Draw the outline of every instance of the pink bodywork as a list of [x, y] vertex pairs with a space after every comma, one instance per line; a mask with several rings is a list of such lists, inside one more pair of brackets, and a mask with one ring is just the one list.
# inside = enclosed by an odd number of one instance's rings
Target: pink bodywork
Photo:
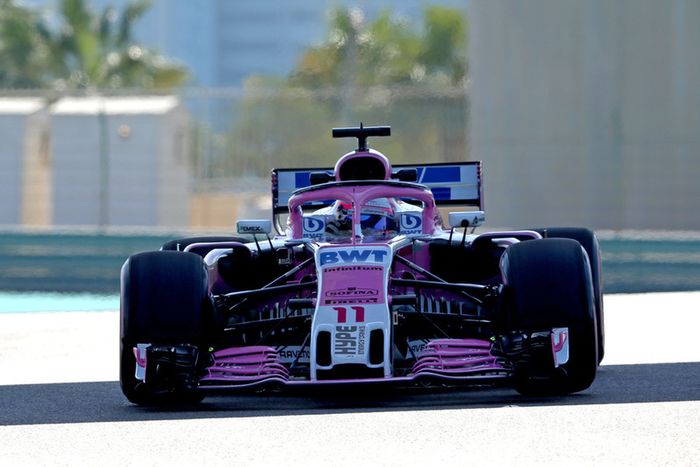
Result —
[[363, 151], [356, 151], [348, 153], [341, 157], [337, 162], [334, 169], [335, 177], [337, 181], [341, 181], [340, 175], [341, 169], [344, 163], [351, 159], [359, 157], [368, 157], [376, 159], [380, 161], [384, 167], [385, 171], [384, 180], [391, 180], [392, 167], [387, 157], [375, 150], [369, 149], [367, 152]]
[[266, 381], [271, 379], [279, 381], [287, 381], [289, 374], [285, 366], [279, 361], [277, 351], [273, 348], [262, 346], [248, 346], [225, 349], [212, 353], [213, 364], [207, 369], [208, 374], [200, 380], [204, 382], [215, 381], [226, 381], [230, 383], [244, 384]]
[[[435, 234], [439, 217], [439, 212], [437, 208], [431, 191], [426, 188], [384, 185], [347, 185], [343, 186], [331, 186], [314, 190], [305, 191], [291, 196], [289, 202], [291, 237], [299, 240], [302, 236], [303, 212], [301, 206], [306, 203], [314, 201], [334, 199], [353, 204], [357, 208], [353, 210], [353, 227], [360, 224], [361, 209], [368, 201], [379, 198], [412, 198], [423, 202], [424, 206], [422, 213], [423, 234]], [[356, 244], [357, 240], [353, 235], [352, 242]]]
[[201, 379], [209, 389], [230, 388], [232, 383], [239, 387], [247, 387], [273, 383], [289, 386], [304, 385], [372, 383], [382, 382], [409, 383], [424, 378], [458, 381], [457, 380], [497, 379], [506, 377], [507, 369], [491, 354], [492, 342], [476, 339], [437, 339], [429, 342], [419, 355], [411, 373], [407, 375], [389, 378], [340, 379], [324, 381], [291, 380], [278, 357], [277, 351], [271, 347], [245, 347], [225, 349], [214, 354], [214, 363], [208, 370], [208, 375]]
[[504, 368], [491, 353], [492, 344], [487, 341], [476, 339], [437, 339], [429, 342], [418, 357], [412, 370], [413, 374], [429, 374], [437, 376], [465, 376], [475, 372], [487, 370], [498, 370]]
[[[249, 387], [273, 383], [289, 386], [316, 384], [336, 384], [385, 382], [410, 383], [422, 378], [446, 380], [486, 380], [506, 377], [507, 369], [492, 353], [493, 343], [478, 339], [434, 339], [418, 354], [412, 370], [405, 376], [378, 378], [319, 380], [289, 380], [289, 374], [275, 348], [264, 346], [237, 347], [220, 350], [212, 354], [213, 361], [202, 381], [207, 388]], [[303, 204], [321, 200], [338, 200], [353, 205], [353, 233], [360, 223], [361, 209], [371, 200], [379, 198], [412, 198], [422, 202], [422, 234], [433, 235], [441, 229], [439, 213], [432, 193], [428, 188], [387, 183], [374, 185], [345, 183], [340, 186], [334, 184], [293, 194], [288, 200], [290, 238], [301, 239], [303, 232]], [[320, 267], [320, 273], [322, 278], [318, 298], [321, 302], [320, 311], [337, 314], [337, 323], [365, 321], [365, 305], [372, 304], [384, 305], [390, 302], [383, 277], [385, 272], [385, 264], [362, 264], [350, 263]], [[385, 168], [385, 181], [390, 181], [392, 170], [388, 159], [380, 153], [370, 150], [366, 152], [351, 152], [339, 159], [335, 167], [336, 180], [340, 182], [339, 175], [341, 166], [348, 160], [360, 155], [379, 159]], [[342, 290], [346, 306], [334, 306], [332, 296]], [[427, 263], [428, 250], [418, 252], [417, 263]], [[318, 254], [339, 249], [338, 245], [322, 245]], [[352, 244], [358, 244], [361, 239], [352, 234]], [[361, 248], [371, 248], [373, 244], [362, 244]], [[378, 248], [386, 248], [386, 244], [374, 244]], [[503, 238], [500, 234], [493, 238]], [[358, 272], [356, 268], [365, 268]]]
[[[368, 264], [356, 265], [343, 265], [339, 264], [320, 269], [322, 279], [318, 300], [321, 305], [327, 305], [340, 304], [341, 300], [344, 304], [361, 303], [383, 304], [387, 302], [384, 277], [384, 265], [379, 264], [373, 265]], [[319, 253], [323, 254], [325, 250], [333, 247], [327, 246], [319, 248]], [[334, 295], [334, 292], [341, 290], [345, 291], [344, 296]], [[357, 318], [358, 322], [364, 321]]]

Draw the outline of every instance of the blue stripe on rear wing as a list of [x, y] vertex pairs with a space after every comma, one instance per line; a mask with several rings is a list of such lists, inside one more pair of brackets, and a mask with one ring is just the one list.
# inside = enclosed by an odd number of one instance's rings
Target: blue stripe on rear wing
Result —
[[[395, 165], [392, 169], [416, 169], [418, 177], [417, 182], [430, 188], [438, 206], [454, 205], [459, 206], [471, 206], [483, 211], [483, 190], [480, 161], [472, 161], [457, 163], [444, 163], [417, 165]], [[327, 168], [304, 168], [300, 169], [272, 169], [272, 198], [274, 215], [287, 212], [289, 198], [295, 190], [306, 187], [310, 185], [309, 177], [311, 173], [325, 171], [331, 175], [333, 169]], [[315, 203], [309, 207], [318, 208], [330, 205], [329, 201]]]

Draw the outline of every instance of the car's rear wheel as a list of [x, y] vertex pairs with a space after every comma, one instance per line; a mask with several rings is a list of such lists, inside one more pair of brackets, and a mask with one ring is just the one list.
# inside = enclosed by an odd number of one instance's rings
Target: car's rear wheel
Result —
[[[121, 285], [120, 380], [122, 391], [131, 402], [144, 405], [193, 403], [201, 401], [202, 397], [189, 382], [179, 376], [190, 372], [194, 374], [197, 350], [205, 341], [206, 314], [211, 305], [208, 299], [205, 271], [201, 257], [195, 254], [170, 251], [157, 251], [132, 255], [124, 264], [121, 274]], [[145, 382], [136, 377], [136, 359], [134, 348], [138, 344], [150, 344], [154, 348], [159, 347], [175, 356], [183, 350], [193, 354], [173, 359], [181, 374], [176, 378], [162, 378], [158, 368], [153, 368]]]
[[579, 243], [570, 239], [543, 239], [526, 241], [510, 246], [504, 253], [501, 264], [505, 285], [505, 296], [504, 311], [507, 331], [513, 334], [524, 334], [530, 336], [557, 328], [568, 328], [569, 360], [555, 368], [554, 359], [551, 347], [533, 351], [526, 361], [515, 368], [514, 388], [521, 393], [529, 395], [564, 394], [584, 390], [591, 385], [595, 377], [598, 363], [596, 319], [591, 272], [588, 257]]

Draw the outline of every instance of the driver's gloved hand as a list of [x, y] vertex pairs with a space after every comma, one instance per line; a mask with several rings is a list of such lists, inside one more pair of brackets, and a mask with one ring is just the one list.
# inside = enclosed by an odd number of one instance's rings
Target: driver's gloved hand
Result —
[[351, 219], [343, 219], [339, 220], [331, 220], [326, 223], [326, 232], [332, 234], [338, 235], [342, 232], [351, 230], [352, 224]]
[[350, 212], [346, 209], [341, 207], [335, 214], [333, 219], [327, 220], [326, 225], [326, 232], [332, 234], [338, 235], [343, 231], [349, 231], [352, 227], [352, 220]]

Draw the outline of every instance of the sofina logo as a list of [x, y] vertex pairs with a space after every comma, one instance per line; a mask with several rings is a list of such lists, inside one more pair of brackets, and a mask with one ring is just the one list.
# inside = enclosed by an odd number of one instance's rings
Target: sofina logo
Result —
[[315, 217], [303, 217], [303, 231], [302, 238], [320, 238], [324, 236], [325, 232], [325, 222], [323, 219]]
[[414, 234], [418, 234], [422, 233], [422, 218], [421, 214], [415, 213], [402, 213], [400, 219], [400, 232], [407, 235]]
[[353, 297], [376, 296], [380, 294], [378, 289], [352, 287], [347, 288], [330, 290], [325, 293], [326, 296], [333, 297]]

